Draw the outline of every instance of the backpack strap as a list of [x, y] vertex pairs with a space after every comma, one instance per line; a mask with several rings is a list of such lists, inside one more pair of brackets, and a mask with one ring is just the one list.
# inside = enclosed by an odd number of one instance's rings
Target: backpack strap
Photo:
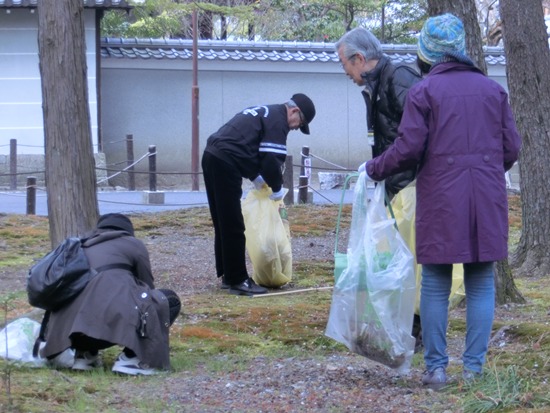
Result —
[[121, 269], [130, 271], [130, 272], [134, 273], [134, 268], [132, 265], [123, 263], [115, 263], [113, 264], [109, 264], [105, 265], [95, 268], [95, 271], [100, 272], [101, 272], [112, 269]]
[[38, 336], [34, 343], [32, 353], [33, 357], [37, 358], [39, 355], [39, 348], [41, 343], [46, 341], [45, 340], [45, 335], [46, 329], [50, 316], [51, 311], [47, 310], [44, 314]]

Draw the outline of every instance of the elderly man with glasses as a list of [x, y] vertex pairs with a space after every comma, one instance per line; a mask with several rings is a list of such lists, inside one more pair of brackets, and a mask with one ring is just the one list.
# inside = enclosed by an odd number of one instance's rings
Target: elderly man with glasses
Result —
[[[383, 54], [380, 42], [371, 32], [363, 28], [357, 28], [347, 32], [334, 46], [346, 75], [356, 84], [364, 87], [362, 92], [367, 108], [367, 123], [368, 135], [375, 139], [369, 143], [372, 147], [372, 157], [378, 156], [388, 148], [397, 137], [397, 130], [402, 117], [405, 98], [411, 86], [421, 80], [421, 76], [411, 68], [403, 64], [394, 64]], [[390, 199], [411, 182], [415, 179], [415, 168], [393, 175], [385, 180], [385, 187]]]
[[290, 131], [299, 129], [305, 134], [309, 134], [309, 125], [316, 113], [314, 104], [308, 96], [299, 93], [293, 95], [290, 100], [283, 104], [275, 104], [250, 107], [238, 113], [209, 138], [202, 159], [202, 166], [209, 207], [215, 231], [215, 260], [217, 277], [221, 279], [221, 287], [236, 295], [253, 295], [266, 293], [267, 289], [254, 283], [248, 274], [246, 266], [245, 249], [246, 240], [244, 220], [241, 207], [242, 187], [242, 178], [251, 179], [258, 190], [267, 184], [274, 191], [270, 198], [276, 202], [284, 197], [282, 169], [286, 158], [287, 150], [286, 146], [287, 136]]

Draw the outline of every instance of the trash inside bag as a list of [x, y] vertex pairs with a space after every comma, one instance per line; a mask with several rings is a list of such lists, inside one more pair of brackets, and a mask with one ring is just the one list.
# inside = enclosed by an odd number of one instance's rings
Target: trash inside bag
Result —
[[347, 254], [348, 260], [347, 266], [335, 283], [329, 317], [326, 330], [326, 335], [346, 345], [351, 351], [404, 373], [408, 372], [414, 352], [415, 338], [411, 335], [415, 300], [415, 285], [414, 258], [395, 227], [395, 221], [387, 216], [384, 200], [384, 183], [378, 184], [371, 199], [369, 199], [365, 180], [365, 173], [361, 173], [355, 187], [350, 234]]
[[273, 288], [280, 287], [291, 281], [292, 277], [292, 256], [290, 232], [286, 209], [283, 201], [272, 201], [269, 197], [271, 189], [267, 188], [260, 190], [250, 190], [242, 203], [242, 209], [245, 225], [246, 247], [253, 266], [253, 280], [260, 285]]
[[45, 365], [45, 360], [38, 357], [33, 357], [33, 347], [40, 330], [40, 323], [28, 318], [19, 318], [8, 324], [4, 329], [0, 331], [0, 357], [25, 363], [30, 363], [36, 366], [41, 366]]

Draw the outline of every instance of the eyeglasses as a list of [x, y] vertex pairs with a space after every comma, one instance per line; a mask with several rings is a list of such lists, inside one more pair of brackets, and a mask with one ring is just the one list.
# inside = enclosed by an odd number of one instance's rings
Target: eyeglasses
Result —
[[352, 62], [357, 56], [357, 52], [349, 57], [345, 63], [344, 62], [340, 62], [341, 69], [345, 67], [347, 63]]
[[299, 113], [300, 120], [300, 124], [299, 126], [300, 128], [304, 126], [306, 122], [304, 117], [301, 111], [297, 112]]

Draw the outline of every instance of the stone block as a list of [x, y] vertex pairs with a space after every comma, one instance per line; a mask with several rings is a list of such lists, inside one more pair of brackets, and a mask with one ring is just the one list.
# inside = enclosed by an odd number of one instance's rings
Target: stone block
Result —
[[336, 188], [340, 188], [344, 185], [347, 173], [332, 172], [319, 172], [318, 175], [319, 181], [319, 185], [321, 190], [327, 190]]
[[152, 191], [144, 191], [143, 194], [143, 203], [146, 204], [150, 204], [161, 205], [165, 203], [165, 194], [164, 192]]

